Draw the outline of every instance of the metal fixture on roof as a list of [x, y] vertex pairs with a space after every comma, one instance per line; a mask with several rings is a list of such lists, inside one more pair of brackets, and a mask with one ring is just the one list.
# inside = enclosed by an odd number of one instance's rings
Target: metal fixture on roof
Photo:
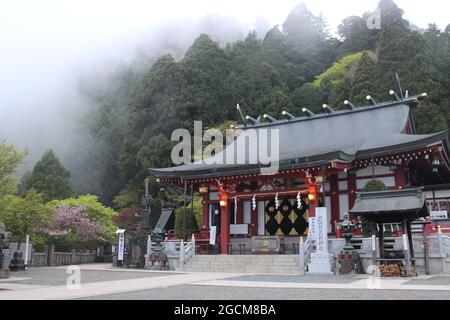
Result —
[[278, 120], [271, 116], [267, 114], [265, 114], [264, 113], [263, 118], [269, 120], [270, 123], [274, 123], [278, 122]]
[[377, 103], [369, 94], [366, 98], [368, 101], [370, 105], [371, 107], [372, 105], [372, 107], [376, 105]]
[[244, 128], [246, 125], [246, 121], [244, 120], [246, 120], [243, 115], [242, 111], [238, 103], [237, 105], [237, 109], [241, 118], [243, 122]]
[[345, 100], [344, 103], [346, 106], [350, 108], [350, 110], [354, 110], [356, 109], [355, 105], [348, 100]]
[[322, 104], [324, 105], [322, 106], [325, 111], [326, 112], [330, 114], [335, 112], [334, 111], [331, 107], [326, 104]]
[[260, 117], [259, 117], [256, 119], [255, 119], [252, 117], [247, 115], [245, 118], [247, 120], [249, 120], [253, 123], [251, 124], [258, 125], [260, 124]]
[[420, 94], [417, 98], [420, 102], [421, 101], [428, 97], [428, 95], [425, 91], [424, 93]]
[[389, 93], [393, 98], [395, 101], [401, 101], [401, 99], [398, 95], [394, 90], [390, 90]]
[[295, 116], [290, 113], [286, 111], [282, 111], [282, 115], [285, 116], [287, 116], [289, 120], [295, 120], [296, 118]]
[[306, 114], [308, 115], [306, 116], [312, 117], [316, 115], [311, 111], [308, 109], [304, 107], [303, 109], [302, 107], [302, 112]]

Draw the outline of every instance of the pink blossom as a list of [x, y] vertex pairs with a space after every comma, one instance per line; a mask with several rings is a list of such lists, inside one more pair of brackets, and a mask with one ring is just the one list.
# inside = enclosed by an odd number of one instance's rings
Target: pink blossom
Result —
[[57, 238], [65, 236], [69, 234], [75, 236], [76, 239], [81, 242], [85, 242], [97, 240], [106, 229], [104, 225], [90, 218], [89, 217], [86, 212], [86, 208], [82, 206], [69, 207], [67, 206], [59, 205], [55, 207], [56, 211], [56, 217], [52, 223], [52, 227], [49, 229], [42, 230], [43, 233], [51, 237]]

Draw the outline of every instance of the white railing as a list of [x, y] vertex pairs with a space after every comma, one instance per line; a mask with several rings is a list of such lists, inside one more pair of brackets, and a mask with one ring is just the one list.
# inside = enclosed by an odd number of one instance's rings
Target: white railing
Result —
[[[195, 255], [195, 240], [193, 237], [191, 241], [185, 242], [181, 240], [168, 240], [161, 243], [163, 250], [164, 254], [170, 257], [175, 259], [178, 257], [179, 262], [178, 264], [180, 268], [183, 268], [186, 263]], [[149, 256], [154, 252], [158, 245], [156, 242], [151, 241], [146, 244], [150, 244], [150, 250], [147, 250], [147, 256]]]

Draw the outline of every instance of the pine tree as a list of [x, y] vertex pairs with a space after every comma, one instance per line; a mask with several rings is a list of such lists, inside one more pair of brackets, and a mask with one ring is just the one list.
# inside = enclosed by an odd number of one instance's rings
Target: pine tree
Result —
[[26, 184], [28, 189], [34, 189], [43, 195], [44, 201], [59, 200], [71, 197], [75, 194], [72, 188], [69, 180], [70, 178], [70, 172], [63, 167], [53, 151], [49, 150], [42, 156], [41, 160], [36, 163]]

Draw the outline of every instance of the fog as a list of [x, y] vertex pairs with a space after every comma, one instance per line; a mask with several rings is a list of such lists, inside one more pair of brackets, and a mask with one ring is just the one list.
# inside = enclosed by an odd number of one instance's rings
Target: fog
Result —
[[[80, 120], [93, 107], [79, 95], [78, 87], [80, 76], [110, 73], [120, 64], [128, 64], [139, 57], [145, 57], [145, 62], [168, 51], [178, 59], [200, 33], [207, 33], [222, 44], [245, 37], [248, 31], [255, 29], [261, 37], [270, 27], [282, 23], [290, 10], [298, 3], [305, 2], [314, 14], [323, 14], [333, 32], [342, 19], [351, 15], [361, 15], [366, 11], [375, 9], [378, 0], [360, 1], [356, 0], [340, 1], [295, 0], [279, 1], [169, 1], [157, 2], [138, 0], [119, 1], [109, 0], [85, 1], [66, 0], [14, 1], [0, 0], [0, 137], [20, 149], [27, 149], [31, 152], [21, 172], [31, 168], [44, 151], [53, 148], [69, 170], [77, 167], [76, 163], [82, 161], [82, 146], [90, 140], [84, 129], [80, 131]], [[436, 22], [443, 29], [448, 22], [446, 14], [448, 5], [446, 1], [429, 0], [425, 9], [415, 1], [397, 0], [397, 4], [405, 10], [405, 17], [420, 27], [426, 27], [427, 22]]]

